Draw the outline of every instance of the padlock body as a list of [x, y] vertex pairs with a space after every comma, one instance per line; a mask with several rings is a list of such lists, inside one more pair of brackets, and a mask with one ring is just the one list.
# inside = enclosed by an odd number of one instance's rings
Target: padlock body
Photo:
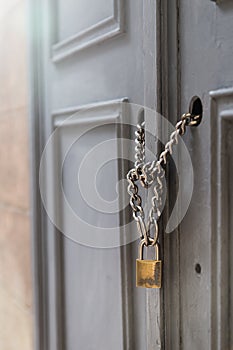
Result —
[[136, 262], [136, 286], [138, 287], [151, 288], [161, 288], [162, 270], [162, 261], [160, 260], [143, 260], [137, 259]]

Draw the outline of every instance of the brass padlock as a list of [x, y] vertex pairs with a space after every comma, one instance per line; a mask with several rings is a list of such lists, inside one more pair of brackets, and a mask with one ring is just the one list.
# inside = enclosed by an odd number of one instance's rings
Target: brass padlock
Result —
[[159, 259], [159, 249], [158, 244], [155, 244], [155, 248], [156, 260], [143, 260], [143, 248], [145, 244], [145, 240], [142, 240], [139, 247], [139, 259], [136, 260], [136, 286], [138, 287], [151, 288], [161, 288], [162, 268], [162, 261], [157, 259]]

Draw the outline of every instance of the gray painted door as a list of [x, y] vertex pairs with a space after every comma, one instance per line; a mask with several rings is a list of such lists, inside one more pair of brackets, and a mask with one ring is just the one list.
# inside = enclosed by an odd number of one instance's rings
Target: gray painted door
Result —
[[[233, 1], [219, 1], [179, 0], [168, 12], [167, 36], [168, 58], [168, 68], [167, 72], [169, 97], [163, 109], [172, 115], [187, 111], [191, 97], [197, 95], [201, 98], [204, 110], [203, 121], [199, 127], [188, 131], [184, 138], [192, 159], [194, 171], [194, 186], [191, 204], [185, 217], [176, 232], [165, 236], [164, 250], [166, 275], [165, 298], [166, 332], [165, 349], [203, 349], [233, 349], [232, 334], [233, 325], [232, 300], [232, 218], [232, 137], [233, 75], [232, 57], [233, 53]], [[176, 69], [174, 73], [174, 57], [177, 57]], [[171, 182], [174, 186], [174, 180], [171, 172]]]
[[[36, 344], [38, 349], [129, 350], [159, 349], [186, 350], [229, 350], [233, 348], [231, 330], [233, 326], [232, 275], [232, 193], [233, 73], [232, 65], [233, 47], [233, 5], [231, 1], [170, 0], [158, 1], [147, 0], [49, 1], [33, 0], [31, 6], [31, 121], [33, 212], [33, 239], [36, 315]], [[119, 223], [127, 218], [119, 215], [105, 217], [98, 206], [94, 212], [83, 202], [75, 187], [78, 180], [77, 170], [83, 158], [95, 145], [110, 139], [117, 140], [109, 155], [114, 159], [121, 148], [121, 134], [114, 123], [117, 118], [122, 122], [135, 123], [118, 103], [124, 100], [155, 109], [175, 124], [179, 115], [187, 111], [191, 98], [196, 95], [201, 98], [204, 110], [203, 121], [198, 128], [188, 131], [184, 138], [192, 159], [194, 171], [194, 188], [191, 204], [183, 221], [170, 235], [165, 233], [165, 227], [178, 192], [183, 190], [181, 185], [178, 190], [176, 169], [171, 163], [167, 170], [169, 191], [166, 209], [163, 214], [161, 243], [164, 265], [163, 290], [135, 290], [135, 259], [137, 255], [137, 242], [108, 249], [86, 244], [63, 233], [71, 227], [81, 237], [88, 238], [86, 223], [110, 229], [112, 223]], [[100, 193], [110, 202], [116, 198], [116, 183], [125, 176], [128, 164], [112, 161], [103, 168], [101, 176], [96, 177]], [[41, 182], [49, 199], [49, 205], [56, 219], [59, 229], [53, 224], [42, 203], [39, 187], [39, 169], [42, 152], [54, 130], [59, 130], [50, 154], [49, 162], [41, 174]], [[63, 185], [63, 190], [73, 211], [84, 220], [84, 225], [76, 226], [65, 210], [57, 185], [60, 180]], [[77, 136], [85, 130], [87, 124], [95, 126], [95, 130], [87, 133], [77, 142]], [[87, 173], [85, 188], [91, 187], [91, 172]], [[150, 125], [151, 130], [159, 126], [156, 119]], [[125, 195], [124, 191], [119, 191], [120, 202]], [[63, 124], [66, 118], [75, 115], [68, 123]], [[150, 146], [155, 153], [156, 145], [153, 141]], [[114, 122], [104, 126], [106, 119]], [[104, 243], [99, 237], [96, 245]], [[133, 160], [131, 147], [128, 156]], [[83, 112], [83, 106], [87, 106], [88, 112]], [[58, 176], [60, 167], [63, 172]]]
[[[78, 185], [78, 169], [86, 154], [106, 140], [115, 140], [114, 146], [105, 148], [99, 155], [112, 159], [97, 173], [98, 159], [93, 159], [93, 168], [84, 174], [82, 191], [89, 190], [96, 176], [97, 189], [109, 204], [117, 197], [116, 184], [126, 176], [126, 167], [122, 162], [122, 168], [114, 159], [119, 155], [118, 150], [122, 147], [118, 129], [114, 123], [119, 117], [122, 122], [130, 122], [118, 102], [127, 101], [155, 108], [157, 103], [156, 94], [157, 81], [155, 48], [156, 44], [156, 8], [153, 2], [110, 0], [77, 0], [41, 1], [34, 0], [31, 7], [31, 29], [33, 34], [31, 42], [32, 102], [32, 132], [34, 203], [33, 217], [34, 237], [36, 310], [37, 314], [36, 340], [38, 349], [97, 350], [145, 349], [150, 342], [160, 338], [159, 333], [152, 331], [155, 323], [151, 324], [151, 335], [147, 334], [146, 308], [147, 300], [145, 290], [135, 290], [135, 260], [137, 253], [137, 244], [112, 244], [110, 232], [104, 236], [100, 230], [119, 226], [118, 235], [122, 235], [120, 212], [106, 215], [98, 202], [94, 210], [84, 199]], [[154, 321], [159, 308], [157, 291], [153, 302], [156, 307], [152, 313]], [[51, 141], [52, 147], [45, 162], [41, 161]], [[126, 188], [119, 193], [120, 200], [126, 195]], [[57, 183], [62, 183], [62, 189], [58, 189]], [[88, 111], [83, 111], [84, 105]]]

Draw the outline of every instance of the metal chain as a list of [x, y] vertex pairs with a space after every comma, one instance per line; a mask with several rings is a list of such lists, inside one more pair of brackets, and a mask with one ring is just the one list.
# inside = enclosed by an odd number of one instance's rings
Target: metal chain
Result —
[[140, 217], [141, 218], [144, 219], [144, 213], [143, 209], [141, 205], [141, 198], [139, 194], [138, 196], [138, 187], [128, 176], [127, 178], [129, 183], [128, 188], [128, 192], [130, 195], [130, 204], [133, 211], [133, 218], [134, 218], [136, 222], [138, 222]]
[[142, 122], [142, 124], [138, 124], [137, 127], [137, 129], [135, 133], [136, 136], [135, 141], [136, 144], [135, 149], [135, 161], [134, 165], [135, 169], [138, 169], [143, 163], [145, 159], [145, 132], [144, 125], [145, 127], [145, 122]]
[[[145, 239], [145, 245], [154, 245], [158, 244], [158, 221], [161, 215], [162, 199], [165, 177], [165, 172], [162, 166], [166, 164], [168, 155], [172, 154], [174, 145], [178, 144], [178, 135], [184, 135], [187, 125], [191, 124], [192, 115], [190, 113], [186, 113], [181, 116], [181, 120], [177, 122], [174, 132], [170, 135], [170, 139], [166, 144], [158, 159], [144, 164], [145, 158], [145, 129], [144, 131], [145, 122], [137, 125], [137, 129], [135, 133], [136, 136], [135, 141], [136, 144], [135, 149], [135, 159], [134, 168], [129, 171], [127, 175], [128, 184], [128, 192], [130, 196], [130, 204], [133, 211], [133, 216], [137, 223], [138, 230], [141, 234], [141, 239]], [[149, 211], [149, 216], [147, 225], [145, 225], [145, 218], [144, 211], [142, 207], [142, 201], [141, 197], [138, 193], [138, 187], [135, 182], [139, 181], [144, 188], [150, 187], [154, 182], [153, 194], [154, 194], [151, 200], [151, 207]], [[149, 237], [149, 233], [153, 225], [155, 229], [154, 238]]]

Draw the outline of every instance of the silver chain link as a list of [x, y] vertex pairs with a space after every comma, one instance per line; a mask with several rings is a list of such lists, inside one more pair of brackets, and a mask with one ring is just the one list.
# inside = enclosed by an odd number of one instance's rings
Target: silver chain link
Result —
[[136, 145], [135, 148], [135, 161], [134, 165], [135, 169], [137, 169], [142, 165], [143, 165], [145, 158], [145, 132], [144, 125], [145, 127], [145, 122], [142, 122], [142, 124], [138, 124], [137, 126], [137, 130], [135, 132], [136, 137], [135, 140]]
[[[128, 184], [128, 192], [130, 196], [130, 204], [133, 211], [133, 216], [137, 223], [138, 229], [141, 235], [141, 239], [145, 239], [145, 245], [156, 245], [158, 242], [158, 221], [161, 215], [162, 205], [162, 199], [165, 177], [165, 172], [162, 166], [166, 164], [168, 155], [172, 154], [174, 145], [178, 144], [178, 135], [184, 135], [186, 129], [186, 125], [190, 124], [191, 114], [187, 113], [181, 116], [181, 120], [176, 125], [175, 131], [173, 131], [168, 142], [166, 144], [158, 159], [151, 162], [145, 163], [145, 122], [137, 125], [137, 129], [135, 133], [136, 136], [135, 141], [136, 144], [135, 149], [135, 159], [134, 168], [129, 171], [127, 175]], [[151, 207], [149, 211], [148, 223], [145, 226], [145, 217], [141, 197], [138, 193], [138, 187], [135, 182], [139, 181], [144, 188], [150, 187], [154, 182], [153, 195], [151, 202]], [[155, 228], [154, 238], [152, 239], [149, 234], [152, 226]]]

